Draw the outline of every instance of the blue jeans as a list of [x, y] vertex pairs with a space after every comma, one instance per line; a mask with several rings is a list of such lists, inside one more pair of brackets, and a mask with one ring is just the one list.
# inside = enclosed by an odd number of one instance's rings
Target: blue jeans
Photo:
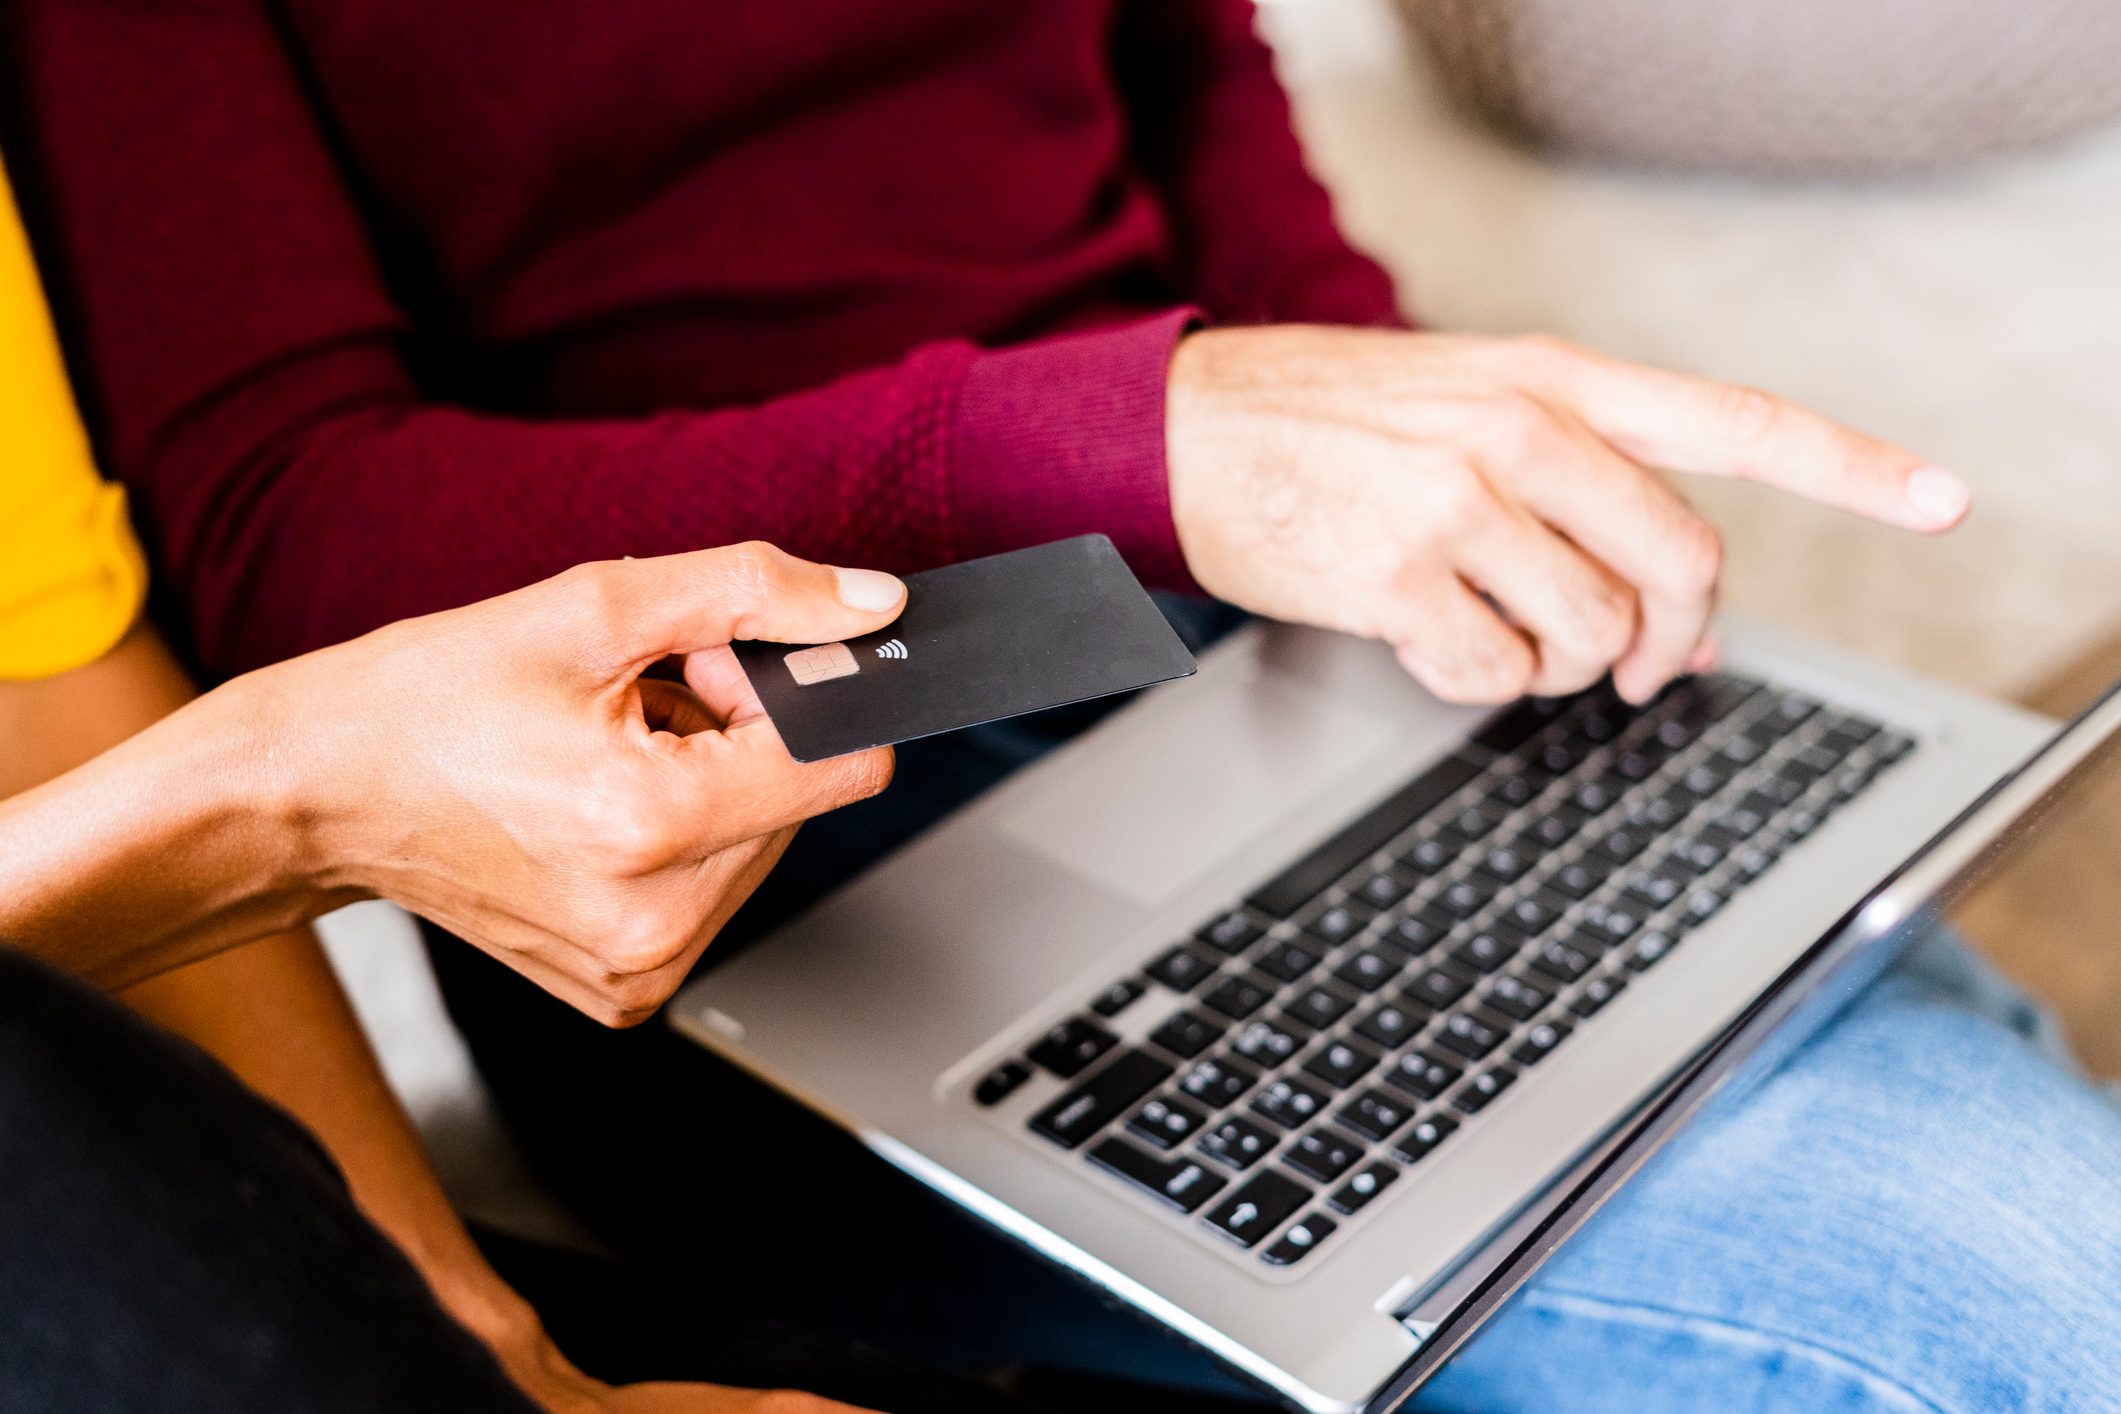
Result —
[[1949, 935], [1936, 934], [1914, 947], [1873, 987], [1756, 1087], [1710, 1107], [1599, 1214], [1420, 1396], [1427, 1411], [1584, 1410], [2121, 1410], [2121, 1106], [2070, 1071], [2043, 1016]]

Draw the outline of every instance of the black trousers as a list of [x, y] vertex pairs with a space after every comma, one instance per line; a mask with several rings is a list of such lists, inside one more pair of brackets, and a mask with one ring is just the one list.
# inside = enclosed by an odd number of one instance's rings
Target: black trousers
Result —
[[310, 1135], [287, 1116], [253, 1096], [204, 1053], [146, 1025], [115, 1002], [18, 954], [0, 948], [0, 1410], [21, 1414], [195, 1410], [239, 1414], [432, 1410], [533, 1414], [484, 1347], [444, 1314], [413, 1267], [356, 1210], [338, 1171]]
[[[418, 1272], [358, 1211], [336, 1166], [307, 1131], [193, 1046], [148, 1025], [109, 998], [22, 955], [0, 947], [0, 1410], [8, 1414], [402, 1414], [536, 1414], [484, 1347], [438, 1306]], [[643, 1285], [616, 1263], [488, 1236], [483, 1241], [498, 1269], [541, 1306], [559, 1343], [591, 1371], [624, 1380], [681, 1364], [723, 1382], [758, 1388], [799, 1387], [897, 1414], [1022, 1414], [1039, 1406], [994, 1388], [718, 1304], [707, 1282], [663, 1289]]]

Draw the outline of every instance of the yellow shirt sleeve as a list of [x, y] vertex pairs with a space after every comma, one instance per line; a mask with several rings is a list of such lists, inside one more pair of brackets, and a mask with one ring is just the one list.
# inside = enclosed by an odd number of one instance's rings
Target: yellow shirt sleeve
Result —
[[146, 585], [145, 561], [127, 519], [123, 491], [99, 478], [77, 414], [52, 325], [4, 170], [0, 168], [0, 681], [54, 676], [97, 660], [122, 638], [140, 612]]

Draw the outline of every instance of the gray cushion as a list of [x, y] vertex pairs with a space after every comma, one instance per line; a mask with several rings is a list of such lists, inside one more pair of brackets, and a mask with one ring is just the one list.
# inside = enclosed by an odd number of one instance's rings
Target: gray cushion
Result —
[[1845, 174], [1935, 168], [2065, 135], [2121, 114], [2121, 0], [1398, 0], [1456, 90], [1499, 124], [1523, 137], [1564, 149], [1641, 163], [1795, 174]]

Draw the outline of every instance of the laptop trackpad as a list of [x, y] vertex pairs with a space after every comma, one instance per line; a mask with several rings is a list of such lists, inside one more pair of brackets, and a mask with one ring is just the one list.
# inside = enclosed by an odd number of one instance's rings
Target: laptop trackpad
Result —
[[1044, 771], [1001, 815], [1007, 834], [1071, 871], [1142, 905], [1154, 906], [1200, 878], [1256, 829], [1268, 828], [1287, 808], [1354, 769], [1398, 735], [1387, 718], [1333, 700], [1256, 669], [1160, 691], [1068, 751], [1067, 769]]

